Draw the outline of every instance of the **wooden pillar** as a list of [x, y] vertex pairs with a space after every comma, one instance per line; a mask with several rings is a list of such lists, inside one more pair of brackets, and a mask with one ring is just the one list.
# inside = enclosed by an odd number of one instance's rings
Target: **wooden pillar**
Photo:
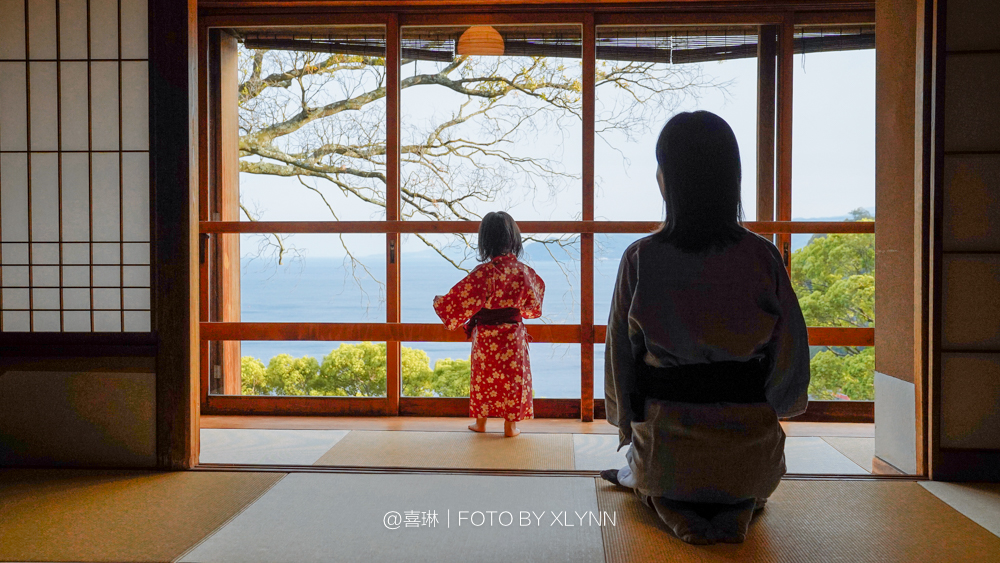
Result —
[[[239, 110], [237, 102], [238, 94], [238, 46], [236, 38], [220, 30], [212, 41], [213, 50], [218, 57], [213, 92], [218, 101], [217, 119], [212, 133], [216, 135], [214, 171], [217, 189], [216, 200], [217, 209], [215, 217], [223, 221], [240, 221], [239, 194]], [[216, 318], [222, 322], [239, 322], [241, 310], [240, 273], [240, 234], [231, 233], [217, 235], [215, 260]], [[221, 343], [218, 358], [221, 369], [221, 383], [219, 391], [227, 395], [241, 395], [241, 341], [226, 341]]]
[[[397, 221], [401, 219], [400, 177], [400, 67], [401, 41], [398, 14], [388, 14], [386, 29], [386, 144], [386, 220]], [[386, 287], [386, 323], [397, 323], [401, 321], [400, 279], [401, 235], [397, 233], [386, 233]], [[386, 362], [387, 380], [386, 396], [388, 415], [398, 415], [402, 390], [401, 359], [401, 341], [388, 341]]]
[[[775, 133], [777, 44], [778, 26], [765, 25], [759, 27], [758, 56], [758, 105], [757, 128], [757, 188], [756, 221], [774, 221], [775, 185]], [[773, 241], [773, 235], [766, 236]]]
[[[778, 221], [791, 221], [792, 175], [792, 133], [793, 59], [794, 21], [792, 15], [788, 14], [779, 28], [777, 66], [777, 120], [776, 143], [777, 177], [776, 212]], [[786, 268], [790, 274], [791, 235], [787, 233], [776, 235], [776, 242], [785, 262]]]
[[[588, 12], [584, 17], [582, 44], [582, 112], [583, 118], [582, 129], [582, 220], [587, 221], [594, 221], [594, 170], [595, 110], [596, 33], [594, 14]], [[594, 418], [594, 243], [594, 233], [583, 233], [581, 237], [581, 312], [580, 316], [581, 332], [581, 421], [592, 422]]]
[[156, 376], [156, 412], [157, 466], [166, 469], [185, 469], [197, 464], [199, 448], [199, 408], [198, 257], [198, 166], [197, 91], [197, 1], [151, 0], [149, 4], [150, 137], [152, 223], [152, 325], [157, 337]]

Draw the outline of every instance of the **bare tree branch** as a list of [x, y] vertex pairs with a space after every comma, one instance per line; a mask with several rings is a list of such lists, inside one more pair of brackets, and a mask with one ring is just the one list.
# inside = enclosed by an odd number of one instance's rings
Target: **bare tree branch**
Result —
[[[449, 63], [430, 63], [431, 72], [417, 73], [415, 61], [403, 61], [414, 72], [401, 80], [401, 88], [439, 88], [443, 97], [442, 110], [454, 99], [460, 99], [446, 116], [436, 115], [426, 123], [410, 120], [401, 145], [401, 216], [407, 219], [479, 221], [482, 206], [512, 204], [514, 195], [547, 189], [551, 198], [580, 175], [565, 169], [560, 160], [524, 151], [525, 142], [541, 133], [563, 135], [566, 128], [579, 128], [582, 115], [582, 83], [577, 62], [565, 66], [560, 60], [542, 57], [457, 57]], [[341, 219], [320, 184], [371, 207], [373, 215], [386, 209], [385, 60], [378, 57], [300, 52], [240, 49], [240, 172], [262, 176], [296, 178], [300, 186], [317, 194], [333, 219]], [[650, 119], [709, 89], [727, 86], [704, 75], [699, 65], [668, 65], [638, 62], [601, 62], [597, 68], [596, 87], [624, 93], [597, 113], [597, 134], [601, 139], [613, 132], [631, 137], [650, 127]], [[416, 238], [461, 272], [471, 240], [462, 234], [452, 243], [442, 245], [421, 234]], [[524, 241], [542, 243], [568, 278], [572, 272], [552, 251], [559, 248], [571, 258], [578, 236], [560, 236], [526, 237]], [[359, 276], [374, 277], [340, 237], [349, 268], [360, 286]], [[280, 237], [271, 235], [280, 260], [289, 251]], [[461, 260], [454, 255], [456, 249], [464, 253]]]

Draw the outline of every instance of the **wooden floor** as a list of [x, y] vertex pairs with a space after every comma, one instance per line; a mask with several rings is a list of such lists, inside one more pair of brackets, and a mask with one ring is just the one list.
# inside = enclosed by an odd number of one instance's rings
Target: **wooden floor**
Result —
[[[272, 416], [201, 416], [201, 429], [239, 429], [356, 430], [437, 431], [453, 431], [464, 430], [470, 419], [454, 417], [318, 417]], [[781, 422], [787, 436], [874, 438], [874, 423], [837, 423]], [[591, 434], [617, 434], [617, 429], [605, 420], [586, 422], [573, 419], [533, 419], [520, 422], [517, 426], [525, 433]], [[500, 429], [502, 425], [499, 420], [491, 420], [488, 424]]]

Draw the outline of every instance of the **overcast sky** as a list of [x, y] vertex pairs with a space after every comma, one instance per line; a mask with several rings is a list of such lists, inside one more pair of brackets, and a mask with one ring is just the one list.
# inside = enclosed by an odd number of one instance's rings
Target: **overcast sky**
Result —
[[[843, 215], [858, 207], [875, 207], [875, 152], [875, 51], [860, 51], [796, 55], [794, 72], [793, 159], [793, 218], [811, 218]], [[649, 130], [630, 140], [621, 135], [609, 135], [606, 141], [599, 138], [595, 148], [597, 185], [595, 212], [599, 220], [661, 220], [662, 204], [654, 179], [656, 165], [653, 150], [658, 130], [674, 112], [666, 112], [651, 119]], [[705, 109], [721, 115], [734, 129], [740, 146], [743, 166], [743, 202], [747, 220], [755, 218], [756, 166], [756, 59], [702, 63], [705, 73], [729, 84], [726, 92], [712, 91], [696, 100], [687, 100], [678, 110]], [[256, 203], [267, 220], [330, 220], [330, 216], [316, 195], [302, 188], [296, 180], [240, 174], [243, 201]], [[569, 219], [580, 212], [580, 181], [574, 181], [552, 197], [543, 189], [528, 197], [515, 194], [505, 207], [518, 220]], [[580, 174], [580, 126], [533, 134], [517, 150], [557, 160], [567, 172]], [[404, 90], [403, 105], [403, 130], [422, 119], [439, 118], [458, 106], [439, 86]], [[343, 255], [343, 250], [327, 236], [295, 235], [295, 243], [311, 257]], [[372, 209], [331, 189], [325, 191], [344, 219], [371, 219]], [[381, 235], [351, 236], [351, 244], [357, 255], [382, 254], [385, 243]], [[614, 93], [608, 88], [598, 89], [598, 109], [613, 102]], [[412, 250], [423, 246], [411, 238]]]

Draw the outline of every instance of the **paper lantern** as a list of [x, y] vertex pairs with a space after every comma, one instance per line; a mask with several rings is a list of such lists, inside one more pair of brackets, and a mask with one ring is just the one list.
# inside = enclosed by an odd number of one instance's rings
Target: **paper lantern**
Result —
[[487, 26], [472, 26], [465, 31], [459, 38], [456, 48], [456, 54], [461, 55], [496, 56], [504, 55], [504, 42], [502, 37], [493, 27]]

